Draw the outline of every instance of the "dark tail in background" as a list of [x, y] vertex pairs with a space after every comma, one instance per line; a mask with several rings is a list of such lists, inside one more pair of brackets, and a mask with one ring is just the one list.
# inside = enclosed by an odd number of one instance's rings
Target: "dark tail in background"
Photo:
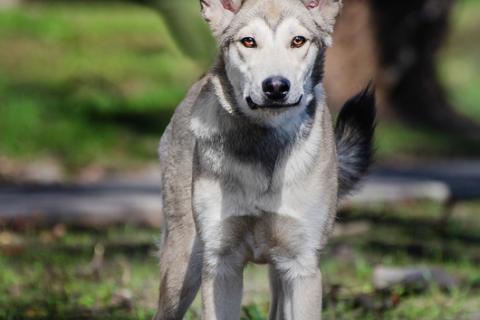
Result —
[[374, 149], [373, 142], [375, 127], [376, 112], [374, 90], [370, 85], [369, 87], [348, 101], [341, 110], [336, 123], [335, 133], [339, 171], [339, 198], [343, 197], [353, 190], [362, 177], [366, 174], [373, 161], [373, 157]]

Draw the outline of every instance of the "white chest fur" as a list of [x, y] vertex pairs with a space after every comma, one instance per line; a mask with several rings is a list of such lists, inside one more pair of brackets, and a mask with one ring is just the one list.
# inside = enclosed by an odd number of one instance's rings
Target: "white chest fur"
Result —
[[[335, 210], [337, 182], [335, 152], [332, 139], [323, 125], [331, 119], [323, 119], [329, 116], [323, 105], [318, 108], [315, 120], [307, 137], [294, 144], [288, 155], [280, 159], [271, 175], [266, 174], [259, 164], [244, 162], [222, 151], [222, 148], [211, 149], [205, 148], [202, 157], [213, 166], [213, 172], [203, 174], [201, 162], [194, 182], [193, 205], [201, 237], [209, 247], [221, 247], [222, 237], [218, 237], [226, 221], [231, 218], [261, 216], [267, 213], [292, 218], [314, 247], [318, 247], [323, 240], [325, 231], [331, 222], [332, 210]], [[192, 129], [199, 139], [216, 131], [214, 112], [208, 109], [192, 118]]]

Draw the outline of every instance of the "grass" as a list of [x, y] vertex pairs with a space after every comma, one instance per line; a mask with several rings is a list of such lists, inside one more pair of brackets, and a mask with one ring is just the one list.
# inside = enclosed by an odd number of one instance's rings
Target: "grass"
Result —
[[456, 3], [457, 9], [455, 17], [453, 30], [446, 48], [441, 56], [440, 73], [449, 90], [452, 100], [459, 109], [459, 110], [475, 119], [480, 119], [480, 86], [480, 59], [478, 58], [480, 51], [480, 42], [471, 40], [477, 37], [480, 30], [480, 23], [477, 18], [480, 11], [480, 2], [472, 0], [467, 0]]
[[[480, 224], [477, 216], [480, 203], [461, 203], [455, 207], [452, 219], [444, 230], [439, 230], [437, 222], [442, 209], [439, 205], [428, 203], [406, 203], [400, 207], [378, 206], [362, 210], [353, 208], [340, 213], [339, 220], [345, 228], [354, 228], [359, 224], [365, 225], [356, 233], [345, 232], [335, 236], [321, 258], [325, 285], [325, 319], [468, 319], [467, 315], [480, 310], [479, 236]], [[0, 228], [0, 319], [38, 319], [43, 318], [74, 319], [150, 319], [154, 312], [159, 282], [155, 243], [159, 238], [159, 231], [126, 225], [105, 230], [69, 230], [62, 226], [45, 230]], [[458, 279], [458, 287], [449, 293], [434, 288], [422, 293], [405, 291], [401, 286], [388, 293], [374, 292], [371, 278], [375, 265], [398, 266], [424, 265], [441, 267]], [[269, 301], [266, 268], [250, 265], [246, 270], [243, 319], [266, 319]], [[199, 319], [199, 304], [197, 300], [186, 319]]]
[[154, 12], [146, 8], [117, 3], [103, 4], [59, 3], [30, 6], [16, 10], [0, 12], [0, 94], [2, 98], [0, 125], [0, 153], [25, 161], [41, 156], [48, 156], [58, 159], [70, 168], [77, 168], [92, 162], [108, 165], [111, 161], [119, 166], [156, 159], [156, 144], [173, 111], [173, 108], [184, 95], [188, 87], [200, 74], [200, 69], [190, 60], [183, 56], [173, 43], [160, 17]]
[[[156, 161], [156, 147], [158, 140], [176, 105], [183, 97], [188, 88], [202, 72], [211, 52], [211, 43], [203, 36], [198, 20], [192, 21], [192, 28], [199, 31], [199, 36], [191, 37], [196, 51], [183, 54], [175, 45], [160, 15], [145, 7], [113, 1], [105, 2], [37, 2], [25, 7], [0, 11], [0, 154], [22, 164], [41, 158], [53, 158], [73, 172], [93, 163], [108, 168], [120, 169]], [[441, 76], [447, 84], [453, 102], [463, 113], [480, 120], [480, 63], [477, 56], [480, 51], [478, 41], [473, 41], [480, 30], [477, 16], [480, 11], [480, 4], [475, 1], [459, 2], [454, 21], [454, 31], [449, 44], [441, 56]], [[418, 129], [407, 128], [398, 124], [386, 124], [379, 127], [378, 141], [381, 158], [400, 154], [429, 156], [474, 153], [475, 148], [454, 137]], [[184, 31], [185, 23], [170, 15], [166, 15], [170, 24]], [[189, 39], [180, 36], [180, 43], [187, 49]], [[201, 56], [201, 61], [192, 61], [191, 56]], [[165, 4], [159, 9], [169, 12]]]

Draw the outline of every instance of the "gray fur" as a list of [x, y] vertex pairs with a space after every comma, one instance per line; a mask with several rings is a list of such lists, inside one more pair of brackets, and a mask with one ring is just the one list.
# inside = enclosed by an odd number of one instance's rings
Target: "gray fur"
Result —
[[[240, 0], [204, 0], [203, 11], [221, 45], [221, 52], [213, 69], [190, 90], [187, 98], [178, 108], [160, 142], [164, 211], [165, 219], [164, 242], [161, 254], [161, 280], [159, 305], [156, 319], [181, 319], [201, 286], [204, 319], [239, 319], [243, 284], [242, 271], [248, 262], [269, 264], [272, 299], [270, 319], [319, 319], [321, 315], [322, 288], [319, 265], [320, 253], [326, 243], [334, 221], [338, 199], [338, 165], [334, 131], [321, 84], [324, 43], [329, 32], [328, 27], [337, 12], [338, 2], [331, 0], [323, 2], [322, 12], [309, 12], [300, 0], [246, 0], [240, 8]], [[315, 29], [313, 38], [303, 60], [306, 72], [297, 74], [307, 77], [293, 89], [306, 95], [298, 106], [276, 109], [249, 110], [245, 102], [243, 76], [238, 74], [236, 63], [249, 63], [251, 51], [237, 60], [231, 50], [237, 50], [236, 33], [249, 25], [250, 20], [270, 28], [291, 23], [289, 30], [301, 23], [301, 30]], [[353, 121], [343, 121], [346, 126]]]

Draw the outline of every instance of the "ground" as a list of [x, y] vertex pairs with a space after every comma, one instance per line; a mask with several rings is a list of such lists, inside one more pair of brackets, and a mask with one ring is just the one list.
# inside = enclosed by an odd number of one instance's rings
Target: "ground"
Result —
[[[453, 209], [453, 217], [445, 229], [439, 228], [438, 220], [443, 210], [441, 206], [431, 203], [403, 203], [400, 209], [387, 206], [380, 206], [359, 210], [354, 208], [341, 212], [338, 220], [341, 226], [322, 256], [325, 290], [325, 319], [470, 319], [469, 315], [480, 312], [480, 269], [480, 245], [478, 213], [480, 202], [457, 204]], [[0, 233], [0, 319], [38, 318], [131, 319], [149, 319], [154, 311], [159, 281], [157, 250], [155, 245], [161, 237], [157, 230], [131, 226], [113, 227], [107, 230], [70, 230], [62, 224], [50, 229], [36, 230], [24, 224]], [[444, 269], [457, 279], [457, 286], [448, 293], [434, 287], [424, 292], [410, 291], [400, 285], [389, 292], [375, 292], [372, 283], [372, 271], [377, 265], [392, 266], [436, 266]], [[249, 266], [246, 273], [243, 319], [265, 319], [268, 308], [268, 287], [265, 267]], [[197, 300], [187, 319], [198, 319], [199, 305]]]

